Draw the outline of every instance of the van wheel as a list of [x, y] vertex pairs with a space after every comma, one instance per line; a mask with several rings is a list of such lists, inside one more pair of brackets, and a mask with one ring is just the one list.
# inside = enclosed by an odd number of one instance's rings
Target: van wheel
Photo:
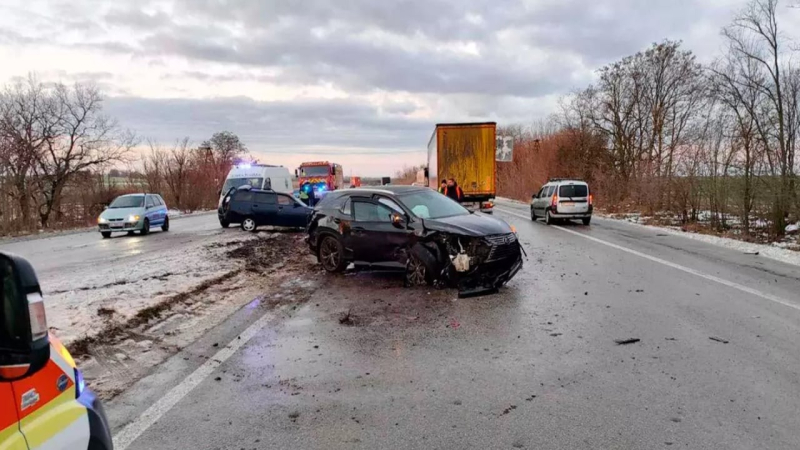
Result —
[[165, 232], [169, 231], [169, 218], [167, 217], [165, 217], [164, 222], [161, 228], [163, 229], [161, 230]]
[[537, 219], [534, 208], [532, 207], [531, 206], [530, 212], [531, 216], [531, 220], [535, 222]]
[[583, 225], [588, 226], [589, 226], [591, 221], [591, 217], [586, 217], [588, 218], [583, 218], [582, 221]]
[[255, 232], [257, 228], [257, 225], [253, 218], [247, 217], [249, 218], [246, 218], [242, 221], [241, 226], [242, 230], [250, 232]]
[[346, 267], [346, 263], [344, 259], [344, 249], [340, 241], [336, 238], [332, 236], [325, 236], [320, 243], [318, 253], [318, 257], [324, 269], [330, 273], [338, 273], [343, 271]]
[[145, 235], [149, 234], [150, 230], [150, 224], [149, 219], [146, 218], [144, 221], [143, 226], [140, 232], [141, 235]]
[[551, 216], [551, 212], [549, 210], [546, 212], [545, 219], [545, 224], [550, 225], [554, 224], [554, 220]]
[[110, 232], [101, 232], [102, 237], [103, 239], [107, 239], [110, 238], [112, 233]]

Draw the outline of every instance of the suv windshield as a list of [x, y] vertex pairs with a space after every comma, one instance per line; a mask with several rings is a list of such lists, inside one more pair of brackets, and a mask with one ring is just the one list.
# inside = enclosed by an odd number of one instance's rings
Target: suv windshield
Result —
[[588, 197], [588, 187], [585, 185], [562, 185], [559, 189], [559, 197]]
[[142, 207], [144, 204], [144, 195], [135, 195], [133, 196], [125, 196], [116, 198], [110, 205], [109, 208], [131, 208]]
[[461, 215], [468, 215], [469, 211], [453, 200], [441, 194], [431, 190], [425, 190], [401, 195], [400, 194], [397, 198], [418, 217], [424, 219], [436, 219]]

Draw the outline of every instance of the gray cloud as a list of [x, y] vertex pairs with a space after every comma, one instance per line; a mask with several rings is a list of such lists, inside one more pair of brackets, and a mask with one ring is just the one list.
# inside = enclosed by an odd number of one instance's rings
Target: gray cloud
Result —
[[[391, 151], [390, 143], [394, 148], [421, 146], [430, 130], [430, 120], [408, 119], [389, 108], [382, 113], [376, 108], [359, 102], [344, 100], [317, 100], [274, 102], [259, 102], [245, 97], [223, 98], [204, 100], [180, 99], [148, 99], [132, 97], [113, 97], [106, 100], [105, 111], [127, 127], [137, 130], [145, 136], [164, 143], [186, 135], [199, 141], [220, 130], [229, 130], [236, 133], [255, 150], [285, 150], [295, 146], [348, 146], [370, 148], [379, 151]], [[406, 104], [397, 104], [400, 109], [407, 108]]]

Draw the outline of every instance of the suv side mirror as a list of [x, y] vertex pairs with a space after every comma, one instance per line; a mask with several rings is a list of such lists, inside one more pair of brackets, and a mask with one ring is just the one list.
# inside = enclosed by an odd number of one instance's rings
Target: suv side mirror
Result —
[[407, 224], [407, 217], [404, 215], [397, 213], [392, 213], [391, 217], [391, 221], [394, 226], [398, 228], [402, 228], [406, 226]]
[[24, 378], [43, 369], [50, 357], [50, 349], [45, 310], [41, 292], [35, 272], [28, 261], [18, 256], [0, 253], [0, 381], [13, 381]]

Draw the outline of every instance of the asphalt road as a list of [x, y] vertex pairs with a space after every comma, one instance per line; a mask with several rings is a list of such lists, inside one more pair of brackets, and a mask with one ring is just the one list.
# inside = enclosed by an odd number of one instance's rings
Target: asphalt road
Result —
[[178, 251], [185, 245], [203, 239], [211, 234], [219, 232], [219, 225], [213, 212], [173, 218], [169, 232], [165, 233], [155, 228], [149, 236], [129, 236], [125, 233], [114, 233], [110, 239], [102, 239], [98, 230], [49, 234], [44, 236], [24, 239], [0, 240], [0, 251], [15, 253], [28, 259], [34, 266], [43, 285], [49, 276], [71, 272], [83, 267], [103, 267], [110, 264], [123, 265], [130, 259], [140, 255], [169, 248]]
[[[501, 205], [497, 214], [515, 225], [529, 257], [523, 270], [499, 295], [457, 300], [453, 292], [403, 288], [395, 275], [363, 274], [334, 277], [309, 270], [310, 295], [278, 311], [265, 306], [271, 293], [257, 299], [106, 405], [119, 449], [516, 449], [642, 449], [665, 448], [720, 449], [797, 449], [800, 445], [800, 268], [628, 224], [595, 219], [591, 226], [550, 227], [528, 220], [525, 206]], [[108, 258], [98, 237], [88, 235], [83, 257], [72, 256], [72, 236], [12, 244], [47, 270], [59, 270], [73, 260]], [[213, 216], [203, 216], [184, 229], [189, 240], [217, 226]], [[615, 339], [640, 339], [630, 345], [616, 345]], [[343, 325], [339, 320], [349, 311], [351, 320]], [[157, 236], [141, 245], [158, 245]]]

